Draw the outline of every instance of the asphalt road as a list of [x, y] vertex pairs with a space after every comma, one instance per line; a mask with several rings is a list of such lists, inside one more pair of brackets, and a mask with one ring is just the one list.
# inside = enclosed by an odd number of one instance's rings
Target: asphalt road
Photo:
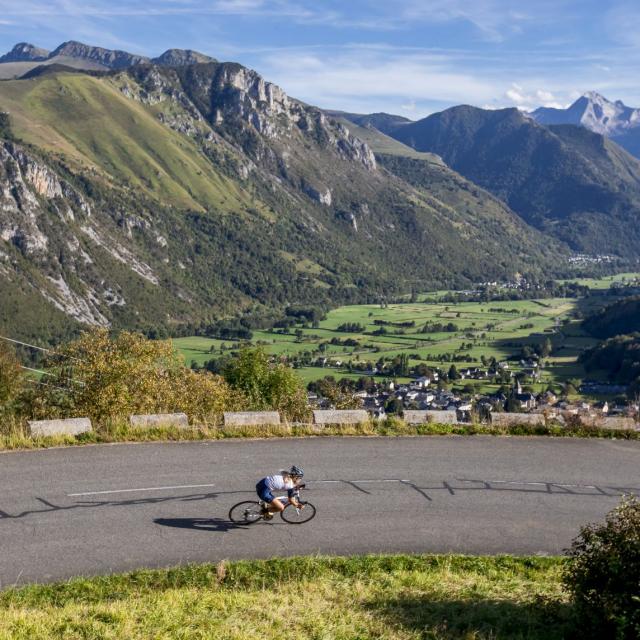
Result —
[[[370, 552], [449, 552], [479, 554], [557, 554], [567, 547], [583, 523], [600, 520], [618, 501], [621, 493], [640, 493], [640, 442], [588, 439], [475, 437], [351, 438], [322, 438], [255, 441], [243, 440], [91, 446], [0, 454], [0, 589], [11, 585], [194, 562], [304, 554], [352, 554]], [[304, 494], [319, 509], [316, 518], [306, 525], [288, 525], [279, 519], [239, 528], [226, 521], [230, 505], [255, 496], [253, 488], [259, 478], [294, 463], [305, 468], [309, 491]]]

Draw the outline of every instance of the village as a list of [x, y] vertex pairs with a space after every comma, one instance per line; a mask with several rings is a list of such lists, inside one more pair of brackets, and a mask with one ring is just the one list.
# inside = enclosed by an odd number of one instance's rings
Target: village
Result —
[[[343, 379], [337, 382], [330, 376], [325, 379], [342, 389], [345, 395], [351, 393], [352, 405], [366, 410], [373, 419], [384, 419], [391, 415], [401, 415], [406, 411], [450, 412], [457, 422], [491, 422], [493, 413], [539, 414], [562, 422], [569, 416], [577, 416], [587, 422], [606, 417], [638, 417], [640, 410], [638, 402], [627, 402], [623, 396], [627, 387], [596, 381], [584, 381], [578, 390], [582, 394], [603, 394], [611, 398], [594, 402], [565, 389], [560, 393], [549, 388], [538, 393], [533, 390], [532, 384], [540, 380], [541, 374], [538, 361], [531, 359], [517, 362], [518, 370], [511, 370], [512, 364], [506, 361], [499, 362], [487, 369], [476, 367], [453, 368], [446, 372], [434, 369], [407, 382], [399, 382], [391, 378], [374, 379], [383, 373], [375, 369], [368, 372], [371, 376], [353, 380]], [[323, 385], [311, 383], [308, 395], [309, 406], [321, 409], [336, 409], [336, 403], [322, 394]], [[500, 385], [494, 392], [474, 393], [471, 381]]]

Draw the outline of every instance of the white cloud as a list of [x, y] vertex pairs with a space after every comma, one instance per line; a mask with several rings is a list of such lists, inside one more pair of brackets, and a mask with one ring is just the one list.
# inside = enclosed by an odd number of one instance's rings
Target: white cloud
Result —
[[557, 108], [565, 108], [570, 103], [561, 102], [557, 96], [550, 91], [543, 89], [537, 89], [528, 92], [520, 85], [516, 83], [512, 83], [511, 87], [505, 91], [504, 96], [507, 102], [512, 103], [505, 106], [515, 106], [523, 110], [529, 111], [541, 106]]
[[[398, 11], [399, 19], [407, 23], [423, 22], [429, 23], [465, 22], [474, 27], [483, 39], [492, 42], [499, 42], [522, 33], [526, 27], [535, 24], [545, 24], [554, 16], [564, 12], [565, 6], [572, 0], [535, 0], [535, 10], [527, 10], [530, 5], [523, 3], [515, 3], [511, 0], [404, 0], [393, 4], [393, 9]], [[519, 8], [513, 9], [514, 3]]]
[[243, 13], [248, 11], [251, 12], [264, 6], [263, 0], [219, 0], [214, 3], [214, 7], [219, 10], [225, 12], [234, 12]]
[[426, 101], [443, 103], [480, 102], [492, 99], [499, 91], [499, 86], [468, 73], [450, 68], [445, 56], [439, 55], [413, 54], [397, 56], [388, 51], [378, 52], [359, 49], [320, 56], [317, 52], [284, 52], [272, 53], [261, 57], [259, 69], [266, 77], [283, 87], [289, 94], [316, 105], [348, 110], [356, 102], [366, 96], [370, 102], [370, 110], [378, 110], [378, 106], [393, 102], [396, 108], [417, 106]]

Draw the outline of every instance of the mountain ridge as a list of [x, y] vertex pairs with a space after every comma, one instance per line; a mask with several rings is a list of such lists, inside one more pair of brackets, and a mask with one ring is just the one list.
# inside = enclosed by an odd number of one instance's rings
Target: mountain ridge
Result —
[[[220, 316], [271, 313], [290, 304], [329, 304], [370, 301], [417, 286], [467, 286], [483, 278], [506, 279], [560, 269], [568, 250], [528, 227], [509, 209], [439, 163], [433, 186], [413, 185], [379, 165], [372, 150], [340, 122], [295, 99], [253, 71], [235, 63], [206, 62], [173, 67], [142, 63], [104, 74], [58, 72], [0, 83], [0, 110], [10, 112], [13, 139], [1, 142], [4, 161], [0, 175], [0, 287], [11, 300], [28, 294], [70, 321], [132, 328], [196, 326]], [[4, 323], [27, 338], [43, 330], [35, 317], [29, 323], [5, 316]]]
[[619, 100], [612, 102], [597, 92], [590, 91], [585, 93], [567, 108], [563, 109], [540, 107], [529, 114], [537, 123], [549, 125], [571, 124], [582, 127], [610, 138], [636, 157], [640, 157], [640, 109], [629, 107]]
[[10, 62], [33, 61], [43, 61], [47, 59], [51, 52], [45, 49], [40, 48], [26, 42], [22, 42], [15, 45], [12, 50], [1, 56], [0, 57], [0, 63]]
[[11, 51], [0, 57], [0, 79], [9, 79], [21, 77], [40, 65], [59, 65], [93, 71], [122, 70], [140, 64], [154, 64], [164, 66], [183, 66], [198, 63], [215, 62], [214, 58], [190, 49], [169, 49], [155, 58], [133, 54], [120, 50], [108, 49], [85, 44], [77, 41], [67, 41], [62, 43], [52, 51], [45, 50], [28, 43], [19, 43], [13, 47]]
[[516, 109], [486, 110], [463, 105], [451, 108], [395, 130], [392, 136], [416, 150], [436, 153], [452, 168], [473, 182], [489, 190], [535, 227], [568, 243], [574, 250], [592, 254], [609, 253], [635, 258], [640, 252], [640, 233], [636, 233], [640, 216], [640, 162], [607, 138], [583, 128], [570, 125], [543, 126]]

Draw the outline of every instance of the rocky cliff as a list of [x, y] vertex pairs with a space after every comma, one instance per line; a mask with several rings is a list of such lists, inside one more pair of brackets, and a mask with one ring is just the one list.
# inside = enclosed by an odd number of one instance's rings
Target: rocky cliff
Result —
[[[543, 239], [498, 202], [483, 196], [443, 165], [416, 186], [380, 167], [371, 148], [340, 122], [296, 100], [252, 70], [233, 63], [209, 62], [161, 66], [142, 61], [104, 76], [57, 72], [0, 84], [0, 109], [11, 110], [12, 129], [4, 129], [0, 160], [0, 295], [31, 319], [18, 327], [14, 313], [0, 312], [0, 322], [29, 337], [43, 330], [36, 308], [46, 309], [50, 317], [67, 317], [71, 322], [138, 328], [170, 328], [222, 316], [259, 313], [293, 303], [311, 304], [367, 301], [381, 295], [423, 287], [467, 286], [475, 280], [507, 278], [557, 263], [563, 250]], [[114, 62], [99, 52], [93, 59]]]

